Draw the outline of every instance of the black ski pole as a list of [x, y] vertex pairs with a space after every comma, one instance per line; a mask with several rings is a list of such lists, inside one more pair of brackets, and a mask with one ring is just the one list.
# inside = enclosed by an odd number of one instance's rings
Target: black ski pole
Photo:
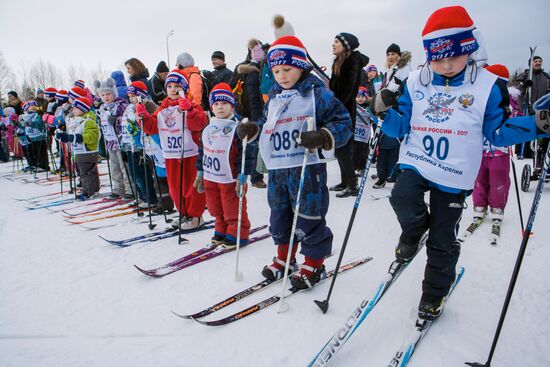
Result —
[[73, 194], [73, 192], [75, 189], [73, 186], [73, 180], [72, 163], [71, 150], [68, 144], [66, 144], [67, 150], [67, 165], [69, 181], [69, 194]]
[[110, 161], [110, 153], [107, 148], [107, 143], [105, 137], [105, 135], [103, 130], [103, 126], [100, 122], [100, 128], [102, 135], [103, 139], [103, 143], [106, 157], [108, 170], [109, 182], [110, 186], [111, 194], [114, 194], [112, 180], [111, 176]]
[[491, 363], [498, 341], [506, 315], [508, 308], [514, 289], [515, 285], [530, 236], [532, 227], [534, 222], [539, 203], [542, 195], [542, 192], [550, 164], [550, 144], [545, 153], [542, 172], [539, 179], [528, 219], [517, 258], [507, 292], [497, 328], [494, 337], [487, 362], [483, 364], [476, 362], [467, 362], [466, 365], [477, 367], [490, 367]]
[[153, 167], [153, 175], [159, 191], [159, 196], [160, 204], [164, 217], [165, 223], [169, 223], [172, 222], [172, 219], [168, 219], [166, 215], [166, 210], [164, 205], [162, 189], [161, 190], [160, 182], [158, 176], [156, 172], [156, 167]]
[[[60, 167], [59, 171], [60, 183], [60, 195], [63, 196], [63, 173]], [[64, 157], [63, 149], [61, 143], [59, 143], [59, 151], [60, 157]]]
[[363, 192], [367, 179], [373, 157], [381, 135], [381, 126], [383, 121], [380, 119], [378, 123], [373, 136], [369, 142], [370, 150], [362, 177], [359, 189], [348, 225], [343, 243], [332, 280], [326, 299], [322, 301], [314, 300], [314, 301], [324, 314], [327, 312], [329, 306], [329, 302], [343, 257], [350, 235]]
[[[144, 213], [140, 211], [140, 209], [138, 203], [139, 202], [137, 192], [137, 185], [135, 190], [134, 191], [134, 187], [131, 181], [131, 176], [130, 176], [128, 167], [122, 156], [122, 149], [120, 152], [120, 157], [125, 171], [128, 178], [130, 189], [136, 205], [136, 213], [137, 217], [140, 217], [144, 216]], [[134, 180], [134, 184], [136, 182], [135, 179], [135, 166], [133, 153], [131, 152], [132, 153], [131, 158], [131, 162], [133, 169], [134, 174], [133, 176]], [[124, 176], [123, 179], [124, 181]]]
[[509, 148], [510, 157], [512, 166], [514, 182], [519, 212], [520, 221], [522, 232], [522, 237], [524, 233], [525, 232], [522, 212], [522, 208], [520, 200], [518, 184], [517, 179], [516, 168], [515, 163], [513, 157], [513, 149]]
[[74, 196], [76, 201], [77, 197], [77, 165], [74, 150], [73, 148], [71, 151], [72, 156], [73, 172], [73, 177], [74, 181], [73, 183], [74, 191]]
[[142, 156], [144, 168], [144, 174], [146, 193], [147, 202], [148, 206], [149, 224], [148, 226], [150, 230], [154, 229], [157, 225], [152, 223], [152, 215], [151, 210], [150, 195], [148, 180], [150, 176], [147, 174], [149, 173], [147, 169], [147, 159], [143, 148]]

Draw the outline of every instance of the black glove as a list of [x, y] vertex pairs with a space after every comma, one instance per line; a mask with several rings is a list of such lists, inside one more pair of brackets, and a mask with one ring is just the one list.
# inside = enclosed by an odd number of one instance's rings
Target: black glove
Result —
[[57, 132], [55, 136], [57, 140], [61, 141], [62, 142], [67, 143], [69, 140], [69, 135], [67, 133], [63, 132]]
[[243, 122], [237, 125], [236, 131], [238, 136], [242, 141], [246, 137], [248, 137], [248, 142], [252, 141], [256, 136], [258, 134], [259, 128], [256, 124], [256, 123], [248, 121], [249, 120], [243, 120]]
[[83, 143], [83, 135], [81, 134], [75, 134], [71, 136], [74, 136], [74, 143], [75, 141], [78, 145], [79, 144]]
[[69, 134], [68, 137], [68, 141], [72, 143], [72, 141], [73, 143], [75, 139], [75, 135], [73, 134]]
[[383, 89], [373, 97], [370, 103], [370, 108], [373, 113], [377, 116], [379, 116], [385, 112], [391, 107], [397, 104], [397, 98], [394, 92], [387, 89]]
[[532, 87], [533, 83], [533, 81], [529, 79], [526, 79], [523, 83], [524, 86], [527, 87]]
[[112, 125], [114, 125], [116, 123], [117, 119], [117, 117], [112, 115], [111, 114], [108, 118], [108, 122]]
[[297, 140], [298, 144], [308, 149], [316, 149], [321, 148], [325, 150], [332, 150], [332, 138], [330, 133], [326, 129], [322, 129], [318, 131], [310, 131], [302, 132]]
[[537, 128], [547, 134], [550, 134], [550, 112], [547, 110], [543, 110], [541, 111], [537, 111], [535, 115], [536, 117], [536, 124]]

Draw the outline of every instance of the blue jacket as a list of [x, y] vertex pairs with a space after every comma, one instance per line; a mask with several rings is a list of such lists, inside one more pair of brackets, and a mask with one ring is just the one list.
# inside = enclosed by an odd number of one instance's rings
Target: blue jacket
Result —
[[127, 86], [124, 75], [121, 71], [113, 71], [111, 74], [111, 78], [113, 78], [117, 89], [118, 97], [125, 99], [127, 99]]
[[[342, 103], [335, 97], [334, 93], [327, 88], [323, 82], [311, 74], [301, 80], [293, 87], [303, 96], [307, 95], [314, 88], [315, 106], [317, 129], [325, 128], [330, 131], [334, 139], [336, 149], [344, 145], [353, 137], [351, 116]], [[284, 90], [278, 83], [274, 83], [269, 95], [270, 100], [277, 94]], [[269, 106], [269, 102], [264, 105], [264, 116], [257, 122], [260, 128], [265, 124]]]
[[[524, 116], [509, 118], [506, 111], [508, 96], [506, 86], [497, 80], [491, 90], [485, 110], [483, 124], [483, 136], [494, 146], [502, 147], [533, 140], [538, 137], [544, 137], [550, 134], [545, 134], [536, 128], [535, 116]], [[405, 87], [404, 92], [398, 100], [398, 105], [397, 109], [390, 108], [387, 112], [382, 127], [382, 131], [389, 136], [397, 138], [406, 138], [410, 130], [410, 122], [413, 104], [409, 89]], [[461, 86], [465, 81], [465, 71], [462, 72], [448, 80], [449, 86]], [[445, 86], [448, 78], [433, 73], [432, 85]], [[445, 192], [458, 193], [462, 190], [431, 183], [434, 186]], [[400, 169], [416, 169], [412, 166], [400, 165]], [[407, 85], [405, 80], [404, 85]]]

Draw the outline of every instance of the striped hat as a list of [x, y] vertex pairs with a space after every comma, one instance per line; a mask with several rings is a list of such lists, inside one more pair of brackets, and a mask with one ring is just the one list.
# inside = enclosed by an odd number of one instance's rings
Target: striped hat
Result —
[[38, 106], [37, 102], [34, 100], [28, 100], [30, 101], [26, 101], [23, 105], [23, 109], [25, 112], [29, 110], [30, 107], [34, 106]]
[[135, 81], [130, 84], [127, 89], [127, 94], [130, 94], [135, 95], [142, 98], [146, 98], [148, 89], [146, 85], [146, 84], [141, 81]]
[[486, 70], [497, 76], [507, 82], [509, 80], [510, 76], [510, 75], [509, 71], [507, 67], [501, 64], [494, 64], [486, 67]]
[[85, 82], [82, 80], [77, 80], [74, 82], [74, 86], [77, 87], [79, 87], [83, 89], [85, 88]]
[[57, 91], [55, 88], [51, 87], [45, 89], [45, 96], [51, 98], [55, 98]]
[[220, 83], [215, 85], [212, 90], [209, 97], [209, 102], [211, 106], [218, 101], [223, 101], [228, 103], [234, 106], [236, 101], [235, 102], [235, 97], [231, 90], [230, 86], [226, 83]]
[[89, 99], [85, 97], [81, 97], [83, 98], [77, 98], [77, 99], [73, 101], [72, 106], [80, 110], [85, 113], [90, 111], [91, 107], [91, 103]]
[[68, 97], [68, 92], [65, 90], [60, 90], [56, 93], [55, 97], [58, 102], [63, 102], [63, 103], [68, 101], [69, 95]]
[[422, 32], [423, 43], [428, 61], [432, 61], [450, 57], [454, 57], [475, 52], [479, 46], [473, 33], [475, 28], [474, 23], [465, 9], [461, 6], [450, 6], [436, 10], [429, 18]]
[[183, 74], [181, 70], [177, 69], [173, 69], [169, 74], [167, 74], [165, 81], [165, 87], [170, 83], [175, 83], [182, 87], [182, 88], [187, 94], [189, 83], [187, 79]]
[[369, 97], [369, 94], [367, 88], [366, 88], [362, 86], [360, 86], [358, 90], [357, 96], [359, 96], [361, 95], [365, 97]]
[[83, 88], [75, 86], [76, 87], [71, 88], [68, 93], [68, 97], [73, 99], [74, 100], [79, 99], [77, 98], [82, 98], [87, 96], [87, 93]]
[[376, 71], [378, 74], [378, 70], [377, 67], [373, 64], [371, 64], [366, 67], [366, 71], [367, 73], [371, 71]]
[[271, 69], [275, 66], [280, 65], [287, 65], [308, 71], [311, 67], [311, 66], [307, 59], [307, 52], [301, 41], [296, 36], [285, 36], [276, 40], [271, 46], [268, 52], [268, 56], [267, 57], [269, 65]]

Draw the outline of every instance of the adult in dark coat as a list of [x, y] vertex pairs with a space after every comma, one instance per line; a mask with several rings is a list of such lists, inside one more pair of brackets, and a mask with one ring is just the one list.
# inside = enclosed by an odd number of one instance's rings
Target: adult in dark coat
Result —
[[221, 51], [214, 51], [211, 57], [211, 61], [214, 69], [213, 71], [204, 71], [205, 76], [212, 87], [220, 83], [225, 83], [230, 84], [233, 73], [227, 66], [225, 62], [225, 54]]
[[166, 77], [169, 71], [169, 69], [165, 61], [160, 61], [156, 68], [156, 71], [149, 81], [151, 88], [149, 92], [153, 101], [159, 106], [161, 102], [166, 97], [165, 88], [164, 89], [165, 81]]
[[[354, 35], [342, 32], [336, 35], [333, 45], [333, 52], [335, 59], [332, 68], [332, 74], [329, 86], [336, 96], [344, 105], [348, 111], [351, 117], [353, 125], [353, 130], [355, 129], [356, 109], [356, 98], [361, 78], [362, 68], [368, 64], [369, 58], [355, 50], [359, 45], [359, 41]], [[337, 185], [331, 187], [330, 190], [342, 191], [335, 196], [339, 197], [356, 196], [358, 192], [357, 180], [352, 159], [352, 151], [351, 147], [354, 142], [353, 137], [347, 144], [335, 150], [335, 154], [340, 167], [341, 177], [341, 182]]]
[[18, 93], [14, 91], [10, 91], [9, 93], [8, 91], [8, 104], [9, 106], [14, 108], [15, 112], [18, 116], [24, 113], [24, 112], [22, 108], [22, 102], [18, 95]]

